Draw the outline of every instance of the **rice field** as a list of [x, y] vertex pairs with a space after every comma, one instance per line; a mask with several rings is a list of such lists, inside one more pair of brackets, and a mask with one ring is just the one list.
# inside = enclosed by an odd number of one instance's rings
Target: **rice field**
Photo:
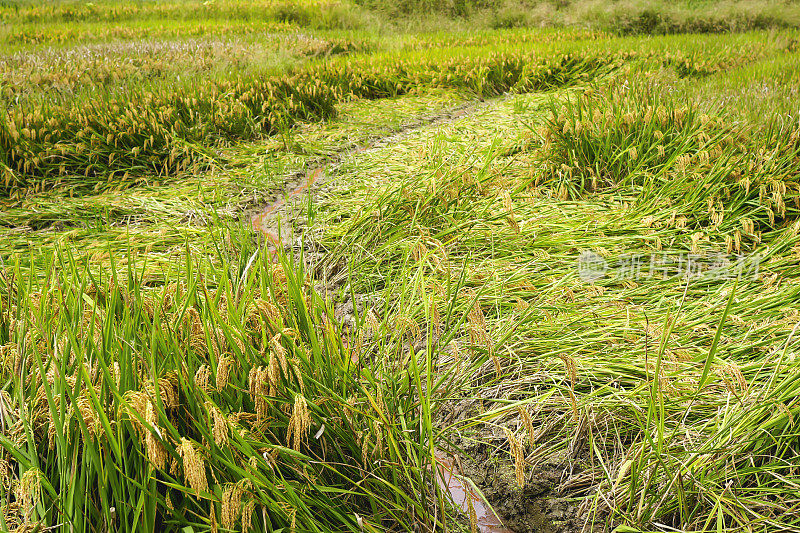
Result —
[[779, 532], [800, 531], [800, 60], [797, 3], [619, 3], [463, 3], [227, 0], [177, 2], [0, 0], [0, 457], [0, 531], [363, 532]]

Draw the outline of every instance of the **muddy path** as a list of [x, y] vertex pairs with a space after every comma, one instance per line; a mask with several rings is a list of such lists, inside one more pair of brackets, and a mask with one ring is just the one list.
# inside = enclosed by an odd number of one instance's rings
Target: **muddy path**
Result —
[[311, 160], [305, 164], [303, 168], [285, 174], [282, 179], [283, 186], [276, 191], [273, 200], [268, 204], [245, 212], [253, 229], [263, 235], [267, 246], [274, 255], [278, 249], [290, 247], [295, 237], [295, 230], [298, 225], [297, 214], [309, 200], [313, 201], [318, 191], [335, 177], [335, 172], [350, 155], [380, 150], [400, 142], [411, 135], [425, 128], [436, 128], [465, 118], [507, 97], [501, 96], [488, 100], [471, 100], [461, 105], [437, 112], [421, 116], [392, 133], [371, 138], [366, 143], [348, 146], [327, 156]]

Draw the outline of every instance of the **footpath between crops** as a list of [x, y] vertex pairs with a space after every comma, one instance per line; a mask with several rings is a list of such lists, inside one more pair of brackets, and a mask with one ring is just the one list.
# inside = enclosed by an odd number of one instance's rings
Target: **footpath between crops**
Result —
[[424, 128], [437, 128], [469, 116], [506, 98], [506, 95], [490, 99], [474, 99], [452, 108], [420, 117], [394, 133], [375, 137], [362, 144], [352, 145], [336, 151], [331, 155], [308, 162], [300, 169], [286, 173], [279, 181], [284, 184], [275, 194], [272, 202], [251, 210], [246, 213], [254, 230], [262, 234], [269, 249], [274, 254], [280, 249], [291, 247], [299, 228], [297, 214], [303, 205], [314, 201], [315, 196], [326, 189], [332, 176], [350, 154], [370, 152], [388, 148]]

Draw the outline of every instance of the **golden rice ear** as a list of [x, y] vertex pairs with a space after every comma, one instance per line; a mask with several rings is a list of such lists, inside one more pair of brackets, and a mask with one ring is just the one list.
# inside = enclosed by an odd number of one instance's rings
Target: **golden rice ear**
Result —
[[206, 407], [211, 417], [212, 427], [212, 436], [215, 443], [219, 446], [227, 444], [229, 436], [229, 429], [226, 417], [224, 415], [220, 409], [211, 401], [206, 402]]
[[75, 401], [75, 406], [82, 419], [91, 437], [95, 438], [100, 430], [102, 425], [98, 416], [90, 399], [83, 392]]
[[307, 437], [310, 427], [310, 416], [306, 399], [302, 394], [296, 394], [293, 409], [288, 423], [287, 438], [287, 445], [291, 445], [292, 448], [299, 451], [302, 445], [307, 442]]
[[121, 374], [120, 363], [116, 361], [112, 363], [112, 364], [109, 370], [112, 378], [118, 390], [120, 386]]
[[219, 530], [216, 515], [216, 505], [212, 500], [210, 507], [209, 519], [210, 527], [210, 533], [218, 533]]
[[441, 337], [442, 331], [442, 322], [440, 312], [435, 298], [432, 298], [430, 304], [431, 312], [430, 310], [431, 319], [433, 327], [433, 332], [437, 340]]
[[195, 373], [194, 380], [196, 388], [202, 391], [206, 394], [209, 394], [211, 389], [210, 383], [211, 379], [211, 371], [209, 366], [204, 364], [199, 367]]
[[179, 450], [179, 454], [183, 461], [183, 467], [184, 475], [190, 487], [197, 492], [208, 492], [208, 485], [205, 468], [205, 464], [202, 457], [189, 439], [181, 438]]
[[288, 283], [286, 275], [281, 264], [279, 263], [275, 263], [271, 266], [272, 288], [273, 295], [276, 302], [280, 308], [286, 308], [288, 305], [288, 296], [286, 290]]
[[746, 392], [748, 388], [748, 384], [741, 370], [737, 364], [733, 362], [726, 362], [721, 368], [725, 385], [729, 391], [735, 394], [740, 394]]
[[223, 390], [228, 385], [230, 377], [231, 371], [235, 369], [237, 365], [237, 361], [232, 354], [227, 353], [222, 356], [217, 366], [216, 383], [217, 390]]
[[520, 416], [522, 424], [526, 431], [528, 438], [529, 444], [534, 444], [534, 439], [535, 431], [533, 425], [531, 415], [525, 407], [521, 406], [518, 409]]
[[569, 379], [571, 386], [574, 387], [577, 381], [577, 369], [575, 361], [572, 357], [565, 355], [560, 355], [559, 357], [564, 364], [566, 373]]
[[401, 336], [409, 332], [414, 340], [418, 340], [421, 336], [421, 330], [416, 321], [409, 317], [404, 315], [397, 316], [396, 328]]
[[280, 363], [280, 366], [283, 373], [284, 377], [288, 377], [288, 364], [286, 354], [288, 353], [281, 343], [281, 339], [282, 333], [277, 333], [270, 339], [270, 347], [272, 352]]
[[[499, 358], [495, 355], [493, 343], [486, 320], [480, 305], [480, 301], [475, 301], [468, 315], [467, 326], [470, 339], [470, 344], [474, 346], [481, 346], [485, 347], [494, 366], [496, 374], [499, 379], [502, 375], [502, 370]], [[474, 293], [470, 290], [468, 294], [471, 300], [474, 299]]]
[[161, 400], [165, 407], [173, 409], [179, 406], [179, 382], [178, 378], [173, 372], [158, 380], [159, 389]]
[[256, 503], [254, 500], [250, 499], [243, 504], [242, 510], [241, 517], [242, 533], [249, 533], [252, 528], [252, 518]]
[[296, 359], [292, 358], [290, 361], [290, 365], [294, 374], [299, 387], [302, 395], [305, 393], [305, 385], [302, 372], [298, 363]]
[[426, 245], [420, 239], [411, 250], [411, 256], [415, 261], [419, 261], [423, 259], [428, 255], [429, 251]]
[[367, 328], [367, 332], [374, 335], [379, 330], [380, 326], [380, 322], [375, 314], [371, 308], [366, 312], [365, 321]]
[[240, 513], [241, 507], [241, 497], [243, 493], [241, 484], [227, 483], [222, 493], [221, 510], [221, 515], [220, 522], [223, 528], [228, 529], [233, 529]]
[[251, 311], [252, 317], [248, 316], [249, 322], [253, 322], [255, 326], [256, 317], [260, 315], [266, 323], [273, 331], [279, 329], [282, 322], [282, 318], [278, 309], [272, 302], [259, 298], [253, 302], [253, 306]]
[[117, 416], [120, 418], [125, 414], [136, 431], [141, 435], [142, 431], [146, 431], [146, 428], [133, 413], [146, 413], [148, 400], [146, 393], [139, 391], [128, 390], [123, 395], [123, 401], [118, 408]]
[[268, 366], [266, 375], [269, 385], [269, 396], [276, 396], [279, 389], [281, 371], [278, 356], [274, 353], [270, 353]]
[[359, 432], [358, 436], [360, 441], [361, 448], [362, 454], [362, 463], [366, 469], [368, 465], [368, 460], [370, 456], [370, 449], [369, 445], [370, 441], [370, 437], [369, 433], [365, 432]]
[[214, 355], [218, 359], [220, 358], [222, 353], [228, 349], [228, 343], [227, 338], [223, 329], [218, 327], [213, 330], [210, 340], [210, 345]]
[[262, 366], [260, 367], [253, 367], [250, 371], [248, 377], [249, 387], [249, 391], [251, 398], [254, 403], [258, 421], [266, 418], [269, 405], [267, 398], [270, 394], [269, 374], [269, 370]]
[[511, 431], [504, 427], [504, 429], [509, 445], [511, 454], [514, 458], [516, 482], [519, 487], [523, 487], [525, 483], [524, 466], [524, 449], [521, 440], [514, 435]]
[[188, 307], [183, 317], [183, 324], [188, 330], [190, 337], [194, 337], [202, 334], [203, 330], [202, 325], [202, 320], [199, 313], [195, 307]]
[[16, 495], [21, 507], [23, 520], [23, 524], [30, 524], [33, 517], [34, 508], [41, 499], [41, 480], [42, 472], [35, 468], [31, 468], [23, 473], [16, 488]]
[[158, 425], [158, 417], [155, 407], [151, 401], [147, 401], [145, 416], [146, 422], [151, 426], [152, 430], [148, 428], [145, 435], [145, 441], [148, 458], [155, 468], [159, 470], [164, 470], [168, 456], [162, 444], [153, 432], [154, 431], [161, 436], [161, 431]]
[[516, 233], [520, 233], [520, 227], [516, 219], [516, 215], [513, 202], [510, 195], [511, 194], [505, 189], [500, 192], [500, 197], [502, 201], [504, 211], [508, 218], [509, 223]]

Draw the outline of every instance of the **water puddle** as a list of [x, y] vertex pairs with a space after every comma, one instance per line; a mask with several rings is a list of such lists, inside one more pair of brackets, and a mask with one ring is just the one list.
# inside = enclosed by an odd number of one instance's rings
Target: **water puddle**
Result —
[[437, 450], [435, 456], [438, 471], [437, 480], [441, 489], [449, 493], [452, 500], [468, 517], [470, 513], [470, 502], [475, 512], [477, 523], [477, 531], [481, 533], [513, 533], [511, 529], [506, 528], [498, 516], [486, 501], [469, 482], [460, 475], [452, 458]]

